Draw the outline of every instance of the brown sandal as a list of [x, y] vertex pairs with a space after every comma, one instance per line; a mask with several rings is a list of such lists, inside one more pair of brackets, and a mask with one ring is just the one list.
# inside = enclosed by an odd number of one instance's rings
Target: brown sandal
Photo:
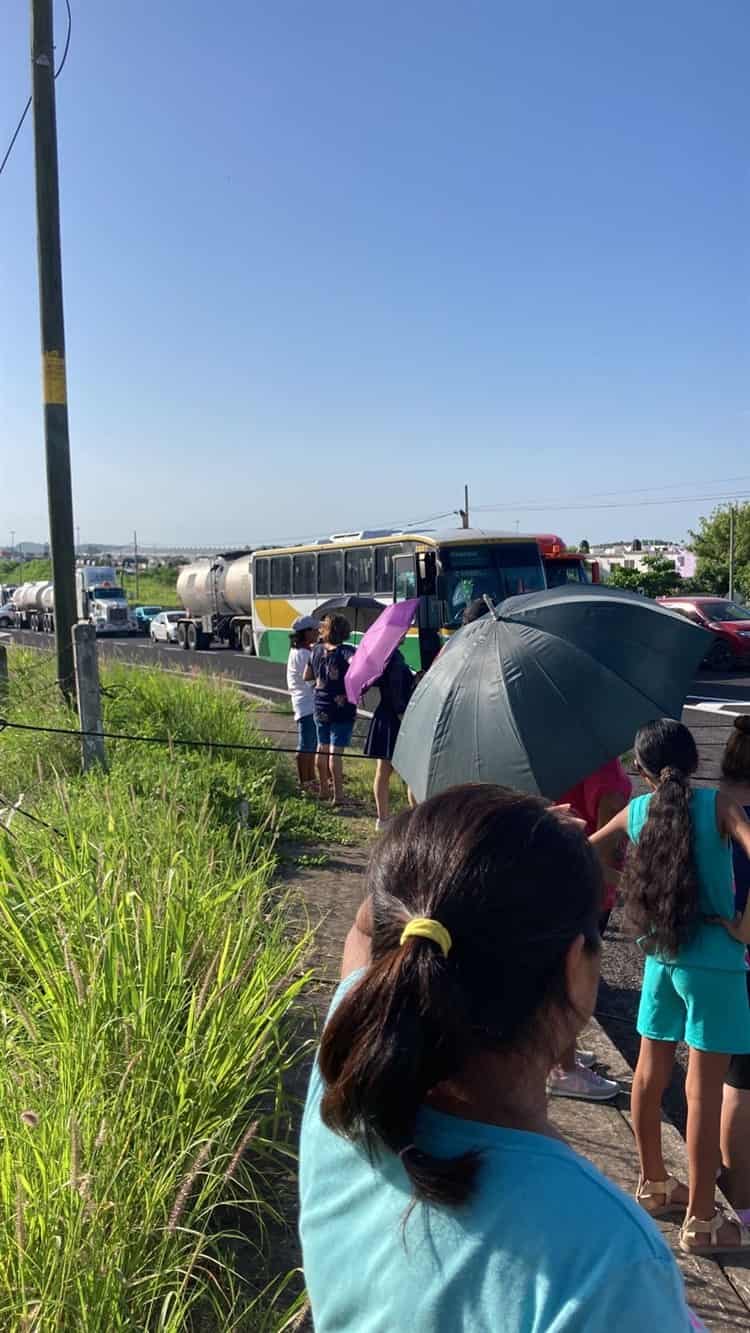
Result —
[[686, 1188], [682, 1183], [669, 1174], [664, 1181], [654, 1181], [639, 1179], [635, 1197], [640, 1206], [653, 1218], [657, 1219], [666, 1218], [686, 1211], [687, 1203], [673, 1200], [673, 1194], [677, 1188]]
[[[742, 1224], [737, 1217], [726, 1215], [721, 1209], [717, 1209], [712, 1219], [707, 1221], [691, 1217], [686, 1219], [680, 1231], [679, 1242], [681, 1250], [687, 1254], [700, 1257], [715, 1257], [719, 1255], [727, 1255], [750, 1252], [750, 1230]], [[724, 1223], [730, 1223], [738, 1229], [739, 1239], [738, 1244], [721, 1244], [718, 1239], [718, 1232]], [[706, 1236], [710, 1237], [708, 1243], [689, 1244]]]

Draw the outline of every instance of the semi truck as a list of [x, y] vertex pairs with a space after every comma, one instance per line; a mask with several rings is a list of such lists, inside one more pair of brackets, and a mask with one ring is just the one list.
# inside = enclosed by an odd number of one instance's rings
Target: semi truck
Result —
[[[76, 602], [78, 618], [92, 624], [98, 634], [110, 634], [137, 633], [137, 626], [123, 589], [117, 582], [115, 571], [111, 566], [83, 565], [75, 570]], [[50, 581], [38, 581], [19, 585], [14, 594], [14, 623], [16, 628], [49, 633], [54, 632], [54, 587]]]
[[177, 581], [177, 595], [186, 613], [178, 625], [178, 641], [181, 647], [194, 650], [208, 647], [213, 641], [250, 653], [254, 653], [251, 598], [251, 549], [223, 553], [211, 558], [199, 559], [181, 569]]

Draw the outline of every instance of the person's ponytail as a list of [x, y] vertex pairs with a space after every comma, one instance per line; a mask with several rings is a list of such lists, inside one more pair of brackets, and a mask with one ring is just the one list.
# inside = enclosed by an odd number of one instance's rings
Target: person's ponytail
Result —
[[397, 942], [369, 967], [360, 981], [345, 995], [329, 1019], [322, 1038], [319, 1061], [325, 1085], [321, 1108], [322, 1118], [330, 1129], [363, 1144], [374, 1157], [382, 1144], [399, 1157], [411, 1181], [415, 1200], [441, 1205], [459, 1206], [470, 1197], [479, 1165], [479, 1153], [471, 1152], [452, 1158], [437, 1158], [414, 1146], [414, 1132], [418, 1109], [432, 1087], [458, 1073], [473, 1049], [472, 1033], [461, 997], [451, 979], [450, 972], [435, 943], [424, 939], [410, 939], [401, 947]]
[[699, 920], [699, 884], [693, 849], [693, 831], [690, 808], [690, 776], [697, 766], [697, 752], [692, 735], [681, 723], [665, 720], [644, 727], [636, 739], [636, 760], [643, 772], [658, 784], [649, 802], [648, 814], [637, 843], [629, 852], [623, 878], [623, 886], [627, 917], [636, 930], [648, 937], [647, 950], [674, 959], [694, 935]]

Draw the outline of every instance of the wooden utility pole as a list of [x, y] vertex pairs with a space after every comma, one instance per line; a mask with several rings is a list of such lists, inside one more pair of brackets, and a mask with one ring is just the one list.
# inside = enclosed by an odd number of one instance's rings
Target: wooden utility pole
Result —
[[464, 490], [464, 508], [458, 511], [461, 520], [462, 529], [468, 529], [470, 525], [469, 520], [469, 494], [468, 485], [465, 485]]
[[57, 674], [65, 695], [72, 691], [74, 672], [72, 630], [76, 620], [74, 533], [67, 406], [59, 206], [52, 0], [31, 0], [31, 45], [36, 185], [43, 394], [50, 541], [54, 590]]
[[135, 581], [135, 594], [136, 602], [140, 601], [139, 594], [139, 580], [138, 553], [137, 534], [135, 530], [133, 535], [134, 555]]
[[82, 735], [82, 759], [84, 772], [96, 764], [106, 767], [106, 756], [103, 735], [103, 727], [96, 636], [95, 627], [82, 621], [74, 626], [72, 632], [72, 645], [75, 657], [78, 711], [81, 731], [88, 734]]
[[735, 555], [735, 509], [732, 504], [729, 511], [729, 557], [728, 564], [729, 568], [728, 577], [728, 597], [731, 602], [734, 598], [734, 577]]

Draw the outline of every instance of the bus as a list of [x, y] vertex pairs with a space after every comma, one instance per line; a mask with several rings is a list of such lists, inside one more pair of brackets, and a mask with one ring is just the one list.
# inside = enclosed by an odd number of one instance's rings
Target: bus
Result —
[[[298, 616], [314, 613], [327, 599], [350, 594], [367, 596], [385, 604], [417, 597], [421, 600], [416, 626], [409, 631], [403, 647], [404, 656], [413, 670], [426, 670], [449, 636], [461, 625], [464, 610], [472, 600], [488, 595], [496, 604], [509, 596], [542, 590], [547, 584], [537, 537], [460, 528], [439, 532], [405, 532], [378, 530], [336, 534], [311, 544], [254, 550], [251, 559], [252, 631], [256, 655], [279, 662], [287, 660], [291, 624]], [[361, 634], [354, 633], [351, 640], [356, 643]]]
[[546, 585], [550, 588], [571, 584], [600, 583], [600, 567], [598, 561], [588, 559], [582, 551], [570, 551], [560, 536], [552, 534], [541, 534], [536, 537], [540, 547], [545, 573]]

